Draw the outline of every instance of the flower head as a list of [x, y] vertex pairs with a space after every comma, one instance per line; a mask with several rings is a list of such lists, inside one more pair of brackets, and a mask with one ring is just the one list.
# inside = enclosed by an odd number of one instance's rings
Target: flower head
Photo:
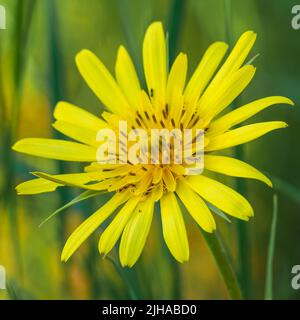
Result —
[[[119, 47], [115, 68], [115, 79], [99, 59], [91, 51], [83, 50], [76, 57], [76, 63], [81, 74], [88, 85], [106, 107], [100, 118], [70, 103], [59, 102], [54, 113], [55, 120], [54, 128], [77, 142], [63, 140], [31, 138], [18, 141], [12, 148], [16, 151], [41, 157], [66, 161], [89, 162], [81, 173], [51, 175], [44, 173], [34, 173], [38, 178], [21, 184], [17, 188], [18, 194], [34, 194], [53, 191], [60, 187], [69, 186], [82, 188], [96, 193], [109, 192], [113, 194], [106, 203], [80, 225], [71, 235], [67, 241], [62, 253], [62, 260], [66, 262], [78, 248], [108, 217], [115, 214], [112, 221], [100, 236], [99, 245], [99, 253], [108, 254], [120, 238], [120, 261], [123, 266], [133, 266], [141, 254], [149, 232], [154, 212], [155, 203], [159, 201], [163, 234], [166, 244], [176, 260], [182, 262], [189, 259], [189, 247], [186, 229], [181, 210], [182, 204], [201, 228], [207, 232], [213, 232], [216, 228], [214, 217], [209, 208], [210, 203], [227, 214], [246, 221], [253, 216], [253, 209], [247, 200], [233, 189], [205, 175], [208, 170], [231, 176], [256, 179], [272, 186], [271, 181], [263, 174], [248, 164], [234, 158], [210, 153], [242, 144], [255, 139], [273, 130], [286, 127], [286, 123], [279, 121], [262, 122], [236, 127], [257, 113], [272, 105], [279, 104], [294, 104], [288, 98], [277, 96], [268, 97], [251, 102], [225, 114], [221, 114], [241, 93], [251, 81], [255, 73], [255, 67], [244, 63], [256, 39], [256, 34], [249, 30], [240, 37], [235, 46], [221, 66], [229, 45], [223, 42], [216, 42], [208, 47], [190, 79], [186, 80], [188, 64], [187, 56], [180, 52], [168, 73], [167, 49], [163, 27], [160, 22], [153, 22], [146, 31], [143, 46], [143, 58], [144, 70], [148, 91], [143, 90], [129, 54], [123, 46]], [[97, 150], [104, 144], [97, 137], [99, 130], [109, 129], [117, 133], [120, 121], [125, 121], [132, 130], [141, 129], [148, 132], [152, 129], [204, 130], [204, 172], [196, 175], [187, 175], [187, 169], [191, 167], [186, 163], [179, 164], [171, 157], [170, 162], [166, 164], [148, 162], [135, 164], [128, 160], [122, 163], [101, 162], [97, 156]], [[112, 156], [118, 159], [124, 143], [120, 135], [117, 140], [118, 150]], [[189, 142], [194, 156], [195, 150], [195, 138]]]

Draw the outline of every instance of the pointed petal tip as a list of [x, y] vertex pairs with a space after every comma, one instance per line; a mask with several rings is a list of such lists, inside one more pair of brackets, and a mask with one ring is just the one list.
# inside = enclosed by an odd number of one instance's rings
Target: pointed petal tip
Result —
[[219, 49], [223, 49], [225, 51], [228, 49], [229, 45], [227, 42], [223, 41], [217, 41], [213, 42], [210, 46], [212, 48], [213, 48], [216, 47], [214, 48], [221, 50]]
[[75, 61], [77, 65], [80, 64], [81, 60], [88, 57], [92, 55], [94, 55], [93, 52], [87, 49], [83, 49], [81, 50], [77, 53], [75, 57]]
[[239, 37], [238, 41], [242, 41], [253, 42], [254, 45], [254, 41], [255, 43], [257, 37], [257, 33], [253, 32], [255, 31], [249, 30], [247, 31], [246, 31]]
[[[25, 150], [26, 152], [26, 142], [30, 141], [31, 140], [35, 138], [25, 138], [21, 139], [14, 143], [12, 147], [11, 146], [12, 150], [19, 152], [22, 152], [22, 154]], [[24, 150], [24, 146], [25, 144], [25, 148]]]
[[76, 56], [78, 56], [93, 53], [88, 49], [81, 49], [77, 54]]
[[120, 263], [123, 268], [126, 268], [130, 269], [134, 266], [135, 262], [133, 262], [133, 263], [128, 260], [125, 261], [120, 259]]
[[[127, 51], [124, 45], [121, 45], [118, 47], [117, 56], [118, 57], [127, 53]], [[118, 61], [120, 59], [117, 59], [117, 63]]]
[[183, 257], [182, 256], [179, 260], [175, 259], [179, 262], [182, 263], [184, 263], [189, 261], [189, 253], [187, 256]]
[[67, 263], [66, 262], [68, 261], [69, 257], [67, 257], [66, 253], [63, 251], [61, 255], [61, 262]]
[[241, 35], [244, 36], [249, 36], [257, 38], [255, 37], [257, 37], [257, 33], [254, 31], [252, 30], [248, 30], [246, 31]]
[[22, 140], [19, 140], [12, 145], [11, 149], [15, 151], [19, 152], [20, 148], [19, 148], [21, 144], [22, 146], [22, 141], [25, 139], [20, 139]]
[[[255, 73], [257, 69], [257, 67], [255, 67], [255, 66], [251, 64], [246, 64], [248, 65], [244, 65], [243, 68], [249, 72]], [[248, 69], [250, 70], [247, 70]]]
[[268, 187], [273, 188], [273, 183], [272, 182], [268, 177], [264, 176], [265, 177], [264, 181], [265, 183]]
[[204, 229], [202, 226], [202, 230], [210, 234], [214, 233], [216, 231], [216, 227], [209, 229]]
[[110, 251], [106, 250], [108, 248], [105, 248], [105, 247], [102, 236], [101, 235], [99, 241], [98, 245], [98, 249], [99, 253], [102, 257], [104, 259], [105, 259], [109, 252]]
[[148, 26], [148, 30], [153, 28], [157, 28], [158, 26], [158, 28], [163, 27], [163, 25], [161, 21], [157, 20], [155, 21], [154, 21]]
[[292, 106], [295, 106], [295, 102], [292, 100], [288, 98], [286, 98], [286, 102], [285, 103]]

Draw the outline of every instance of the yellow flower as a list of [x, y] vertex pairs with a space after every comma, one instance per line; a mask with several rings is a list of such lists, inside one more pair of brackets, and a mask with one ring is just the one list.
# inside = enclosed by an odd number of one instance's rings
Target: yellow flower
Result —
[[89, 162], [82, 173], [52, 175], [44, 173], [34, 173], [39, 178], [20, 184], [17, 188], [18, 194], [34, 194], [53, 191], [60, 187], [67, 186], [78, 187], [87, 190], [113, 192], [112, 197], [104, 205], [81, 224], [71, 235], [67, 241], [62, 253], [62, 260], [66, 262], [78, 248], [105, 220], [116, 212], [114, 219], [100, 236], [99, 245], [99, 253], [108, 254], [121, 237], [119, 250], [121, 265], [133, 267], [143, 250], [151, 225], [155, 202], [159, 202], [163, 234], [166, 244], [177, 261], [182, 262], [189, 260], [189, 247], [186, 229], [179, 202], [183, 204], [200, 227], [207, 232], [212, 232], [216, 229], [215, 220], [207, 204], [211, 204], [227, 214], [243, 220], [248, 220], [253, 214], [253, 209], [247, 200], [233, 189], [203, 174], [186, 176], [185, 165], [172, 163], [163, 165], [149, 164], [102, 164], [97, 162], [96, 154], [99, 143], [96, 138], [99, 130], [106, 128], [118, 129], [118, 120], [126, 120], [132, 127], [148, 129], [157, 128], [205, 129], [204, 152], [204, 165], [206, 170], [221, 173], [230, 176], [257, 179], [272, 187], [271, 181], [267, 177], [251, 166], [239, 160], [224, 156], [216, 155], [211, 152], [236, 146], [255, 139], [273, 130], [286, 127], [286, 123], [279, 121], [262, 122], [234, 128], [265, 108], [275, 104], [294, 104], [290, 99], [278, 96], [267, 97], [247, 104], [220, 116], [221, 112], [245, 89], [255, 75], [255, 67], [251, 65], [243, 65], [256, 39], [256, 34], [251, 31], [245, 32], [239, 39], [221, 67], [220, 65], [229, 47], [225, 42], [216, 42], [209, 46], [189, 81], [186, 83], [187, 67], [187, 56], [180, 52], [168, 73], [167, 68], [167, 53], [164, 30], [161, 22], [154, 22], [147, 29], [143, 44], [143, 62], [148, 94], [141, 87], [132, 60], [123, 45], [119, 49], [115, 66], [116, 80], [96, 56], [88, 50], [81, 51], [76, 57], [76, 62], [80, 72], [87, 84], [107, 108], [100, 119], [80, 108], [65, 102], [58, 103], [54, 113], [55, 120], [54, 128], [77, 142], [61, 140], [31, 138], [18, 141], [12, 148], [18, 152], [46, 158], [68, 161]]

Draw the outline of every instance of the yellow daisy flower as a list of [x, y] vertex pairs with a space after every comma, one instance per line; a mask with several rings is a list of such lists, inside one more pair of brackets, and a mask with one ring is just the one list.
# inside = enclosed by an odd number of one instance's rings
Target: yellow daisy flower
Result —
[[98, 146], [97, 135], [100, 129], [109, 128], [117, 132], [119, 120], [126, 120], [132, 128], [142, 128], [148, 130], [155, 128], [204, 129], [204, 169], [231, 176], [256, 179], [265, 182], [268, 186], [272, 186], [271, 181], [263, 174], [248, 164], [234, 158], [212, 154], [212, 152], [236, 146], [255, 139], [273, 130], [287, 127], [286, 123], [281, 121], [260, 122], [235, 128], [240, 124], [265, 108], [277, 104], [294, 104], [290, 99], [279, 96], [268, 97], [251, 102], [225, 114], [220, 115], [247, 86], [255, 74], [255, 66], [244, 63], [256, 39], [256, 34], [251, 31], [244, 32], [222, 65], [220, 66], [229, 46], [223, 42], [216, 42], [208, 47], [190, 79], [186, 81], [188, 63], [187, 56], [180, 52], [168, 73], [167, 48], [162, 23], [154, 22], [147, 29], [143, 44], [143, 62], [148, 94], [142, 89], [132, 61], [126, 49], [122, 46], [118, 50], [114, 78], [99, 59], [91, 51], [83, 50], [76, 57], [76, 63], [81, 74], [88, 85], [108, 110], [102, 113], [101, 118], [67, 102], [59, 102], [54, 111], [55, 122], [53, 128], [78, 142], [50, 139], [29, 138], [18, 141], [13, 147], [14, 151], [46, 158], [67, 161], [86, 162], [91, 163], [80, 173], [51, 175], [44, 173], [34, 173], [38, 178], [17, 185], [18, 194], [35, 194], [54, 191], [59, 187], [68, 186], [77, 187], [94, 192], [113, 192], [112, 197], [74, 231], [68, 239], [63, 250], [61, 259], [66, 262], [80, 246], [105, 220], [116, 212], [112, 221], [101, 235], [99, 242], [99, 252], [107, 255], [120, 239], [119, 249], [121, 265], [131, 267], [137, 261], [144, 247], [150, 228], [153, 216], [155, 202], [159, 202], [163, 234], [166, 243], [171, 253], [177, 261], [182, 262], [189, 260], [189, 247], [186, 229], [180, 206], [181, 202], [200, 227], [207, 232], [213, 232], [216, 228], [215, 220], [208, 206], [209, 203], [227, 214], [246, 221], [253, 216], [253, 209], [247, 200], [233, 189], [203, 174], [187, 176], [184, 164], [133, 164], [129, 162], [121, 164], [98, 163], [96, 155]]

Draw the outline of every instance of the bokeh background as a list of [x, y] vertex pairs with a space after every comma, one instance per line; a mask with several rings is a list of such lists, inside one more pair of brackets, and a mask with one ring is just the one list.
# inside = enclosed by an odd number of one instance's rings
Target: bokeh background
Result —
[[63, 188], [55, 193], [33, 196], [16, 196], [14, 188], [18, 183], [31, 178], [30, 171], [45, 171], [51, 173], [75, 172], [79, 165], [62, 163], [13, 153], [10, 148], [17, 139], [27, 137], [59, 137], [51, 127], [53, 108], [58, 100], [67, 100], [99, 115], [103, 107], [84, 83], [75, 67], [74, 55], [84, 47], [93, 50], [113, 72], [117, 49], [120, 44], [125, 44], [131, 54], [142, 78], [141, 45], [146, 28], [153, 20], [161, 20], [169, 34], [171, 61], [180, 50], [189, 55], [189, 73], [195, 68], [205, 49], [212, 41], [223, 40], [233, 43], [242, 32], [252, 29], [258, 33], [257, 42], [249, 58], [259, 54], [254, 63], [258, 69], [255, 79], [233, 107], [270, 95], [284, 95], [295, 101], [296, 107], [276, 106], [255, 116], [256, 121], [283, 120], [290, 124], [287, 129], [272, 133], [257, 141], [249, 143], [241, 150], [232, 151], [273, 178], [275, 186], [274, 191], [256, 181], [241, 182], [219, 176], [225, 183], [236, 187], [251, 201], [256, 215], [249, 223], [227, 222], [216, 216], [219, 231], [230, 253], [234, 267], [238, 274], [246, 299], [264, 299], [266, 264], [273, 208], [272, 196], [278, 194], [278, 217], [273, 276], [275, 299], [300, 299], [300, 292], [291, 288], [291, 270], [293, 265], [300, 264], [300, 155], [298, 139], [300, 135], [299, 85], [300, 77], [300, 32], [291, 28], [293, 0], [165, 0], [85, 0], [0, 0], [6, 9], [7, 30], [0, 30], [0, 183], [1, 188], [0, 219], [0, 264], [6, 267], [8, 290], [0, 290], [0, 299], [125, 299], [129, 298], [154, 299], [228, 299], [225, 287], [212, 258], [197, 227], [186, 216], [191, 252], [190, 262], [181, 265], [175, 262], [168, 252], [162, 238], [159, 215], [156, 215], [144, 253], [134, 269], [119, 269], [116, 248], [108, 260], [98, 255], [97, 246], [100, 229], [84, 244], [67, 264], [59, 262], [61, 250], [70, 232], [83, 220], [104, 202], [105, 198], [87, 200], [63, 212], [39, 229], [39, 224], [55, 210], [77, 195], [80, 190]]

